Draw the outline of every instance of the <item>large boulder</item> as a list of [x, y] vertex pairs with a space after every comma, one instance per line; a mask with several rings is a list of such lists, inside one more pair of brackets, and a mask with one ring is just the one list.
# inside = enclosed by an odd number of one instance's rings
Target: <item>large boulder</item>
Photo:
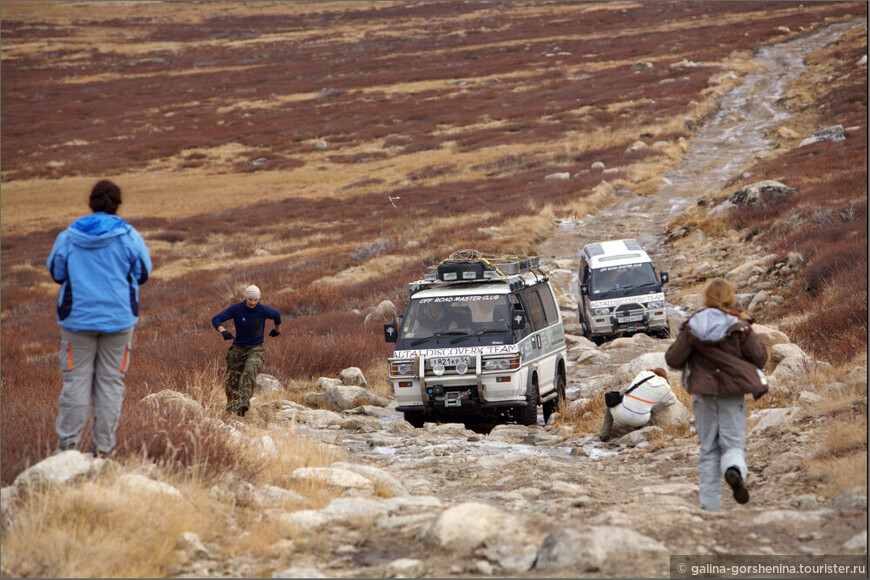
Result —
[[822, 361], [818, 361], [805, 355], [803, 356], [790, 356], [785, 358], [778, 363], [770, 375], [779, 381], [793, 379], [799, 377], [811, 371], [829, 369], [831, 365]]
[[365, 387], [367, 383], [362, 371], [357, 367], [350, 367], [340, 371], [340, 378], [343, 385], [360, 386]]
[[801, 409], [797, 407], [785, 407], [781, 408], [771, 409], [766, 412], [762, 418], [748, 434], [747, 437], [751, 437], [754, 435], [763, 433], [769, 430], [773, 432], [777, 432], [785, 426], [789, 425], [802, 415]]
[[545, 533], [526, 519], [487, 504], [475, 502], [469, 502], [456, 505], [444, 511], [423, 533], [424, 541], [448, 550], [458, 555], [471, 553], [477, 549], [483, 549], [485, 556], [510, 572], [528, 571], [534, 563], [538, 547]]
[[753, 205], [767, 206], [775, 203], [786, 196], [796, 194], [797, 190], [777, 181], [769, 180], [759, 182], [744, 186], [739, 189], [728, 198], [729, 202], [736, 206], [748, 204]]
[[770, 350], [770, 363], [775, 366], [783, 360], [790, 357], [806, 357], [806, 353], [797, 345], [792, 343], [782, 343], [773, 345]]
[[646, 571], [653, 568], [651, 560], [665, 560], [669, 549], [664, 544], [630, 529], [612, 526], [590, 526], [582, 530], [567, 529], [554, 532], [548, 535], [542, 544], [538, 553], [535, 568], [547, 571], [563, 570], [570, 571], [572, 575], [583, 572], [593, 572], [597, 575], [603, 573], [607, 576], [608, 562], [612, 560], [624, 560], [626, 546], [631, 546], [632, 558], [647, 566]]
[[89, 476], [96, 468], [93, 456], [84, 454], [76, 450], [68, 450], [44, 459], [21, 473], [15, 478], [13, 485], [21, 496], [33, 488], [42, 488], [62, 485]]
[[155, 393], [150, 394], [139, 400], [138, 405], [144, 407], [149, 408], [156, 413], [170, 412], [179, 420], [184, 420], [199, 419], [205, 414], [202, 405], [197, 401], [185, 394], [169, 389], [165, 389]]
[[333, 386], [328, 388], [324, 394], [326, 406], [337, 412], [343, 411], [364, 405], [371, 405], [381, 407], [386, 407], [390, 402], [358, 386]]
[[780, 331], [770, 327], [764, 326], [756, 323], [752, 325], [753, 331], [758, 335], [760, 340], [764, 346], [770, 349], [775, 345], [789, 343], [790, 341], [787, 335]]
[[835, 125], [824, 128], [818, 131], [811, 136], [801, 141], [798, 147], [802, 147], [825, 141], [832, 141], [834, 142], [846, 140], [844, 129], [842, 125]]
[[397, 314], [397, 310], [395, 304], [389, 300], [383, 300], [367, 314], [364, 320], [364, 325], [366, 325], [370, 322], [380, 322], [387, 323], [392, 322]]
[[668, 366], [665, 360], [665, 352], [650, 352], [642, 355], [620, 366], [618, 370], [619, 374], [627, 376], [630, 381], [635, 375], [644, 370], [659, 368], [665, 369], [669, 373], [679, 373], [679, 369], [674, 369]]
[[690, 421], [692, 414], [690, 410], [677, 399], [673, 404], [667, 405], [657, 405], [653, 407], [649, 424], [652, 426], [665, 427], [678, 430], [687, 430], [690, 426]]

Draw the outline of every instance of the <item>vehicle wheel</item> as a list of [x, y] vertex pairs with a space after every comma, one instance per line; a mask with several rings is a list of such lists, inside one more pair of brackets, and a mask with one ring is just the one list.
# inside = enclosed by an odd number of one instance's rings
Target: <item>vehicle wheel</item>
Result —
[[669, 338], [671, 336], [670, 329], [669, 327], [665, 327], [657, 332], [656, 335], [658, 338], [663, 339]]
[[545, 424], [549, 421], [550, 416], [554, 413], [560, 411], [565, 405], [565, 401], [566, 397], [565, 392], [565, 379], [561, 373], [557, 373], [555, 388], [557, 393], [557, 397], [543, 404], [543, 416]]
[[422, 428], [425, 423], [425, 417], [424, 413], [420, 412], [410, 411], [405, 411], [404, 414], [404, 420], [416, 428]]
[[533, 425], [537, 424], [537, 410], [539, 395], [538, 390], [537, 379], [534, 379], [531, 384], [526, 399], [526, 405], [518, 410], [517, 415], [517, 423], [521, 425]]

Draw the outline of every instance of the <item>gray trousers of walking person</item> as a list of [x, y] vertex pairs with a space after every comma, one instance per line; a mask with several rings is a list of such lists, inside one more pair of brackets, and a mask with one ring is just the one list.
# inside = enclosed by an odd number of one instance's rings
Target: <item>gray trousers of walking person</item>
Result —
[[744, 453], [745, 439], [746, 409], [743, 396], [722, 398], [712, 395], [694, 395], [692, 405], [695, 417], [695, 424], [700, 443], [700, 454], [698, 464], [701, 509], [718, 512], [722, 503], [722, 481], [725, 471], [730, 467], [736, 467], [745, 481], [748, 473]]
[[92, 401], [94, 419], [91, 433], [96, 452], [108, 454], [115, 445], [115, 434], [119, 421], [125, 388], [124, 377], [130, 362], [130, 355], [133, 327], [125, 331], [115, 333], [75, 332], [61, 329], [60, 367], [63, 373], [63, 386], [59, 401], [59, 407], [56, 428], [60, 449], [75, 448], [79, 443], [90, 413]]

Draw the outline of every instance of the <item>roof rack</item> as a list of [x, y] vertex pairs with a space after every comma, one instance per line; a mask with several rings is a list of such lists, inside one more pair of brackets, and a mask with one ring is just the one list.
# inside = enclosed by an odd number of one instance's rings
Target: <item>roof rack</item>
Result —
[[518, 277], [526, 273], [534, 273], [546, 281], [546, 276], [540, 268], [540, 258], [535, 256], [486, 255], [474, 250], [463, 250], [454, 253], [437, 265], [429, 267], [422, 280], [410, 284], [412, 294], [418, 290], [431, 287], [437, 284], [469, 283], [502, 280], [509, 278]]

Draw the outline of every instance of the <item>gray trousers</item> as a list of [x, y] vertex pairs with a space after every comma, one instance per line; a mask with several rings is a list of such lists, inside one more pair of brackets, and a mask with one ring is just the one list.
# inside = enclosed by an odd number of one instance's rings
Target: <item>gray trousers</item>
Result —
[[694, 395], [692, 405], [695, 417], [695, 424], [700, 443], [700, 452], [698, 467], [701, 508], [715, 512], [721, 508], [722, 498], [722, 478], [726, 470], [732, 466], [737, 468], [745, 481], [748, 473], [744, 455], [745, 437], [746, 407], [742, 396], [721, 398], [713, 395]]
[[60, 367], [63, 373], [63, 388], [60, 396], [56, 430], [61, 448], [72, 448], [78, 445], [89, 416], [92, 401], [94, 419], [91, 433], [96, 450], [107, 454], [115, 446], [115, 433], [119, 421], [125, 387], [124, 376], [129, 366], [133, 327], [125, 331], [115, 333], [75, 332], [61, 329]]

